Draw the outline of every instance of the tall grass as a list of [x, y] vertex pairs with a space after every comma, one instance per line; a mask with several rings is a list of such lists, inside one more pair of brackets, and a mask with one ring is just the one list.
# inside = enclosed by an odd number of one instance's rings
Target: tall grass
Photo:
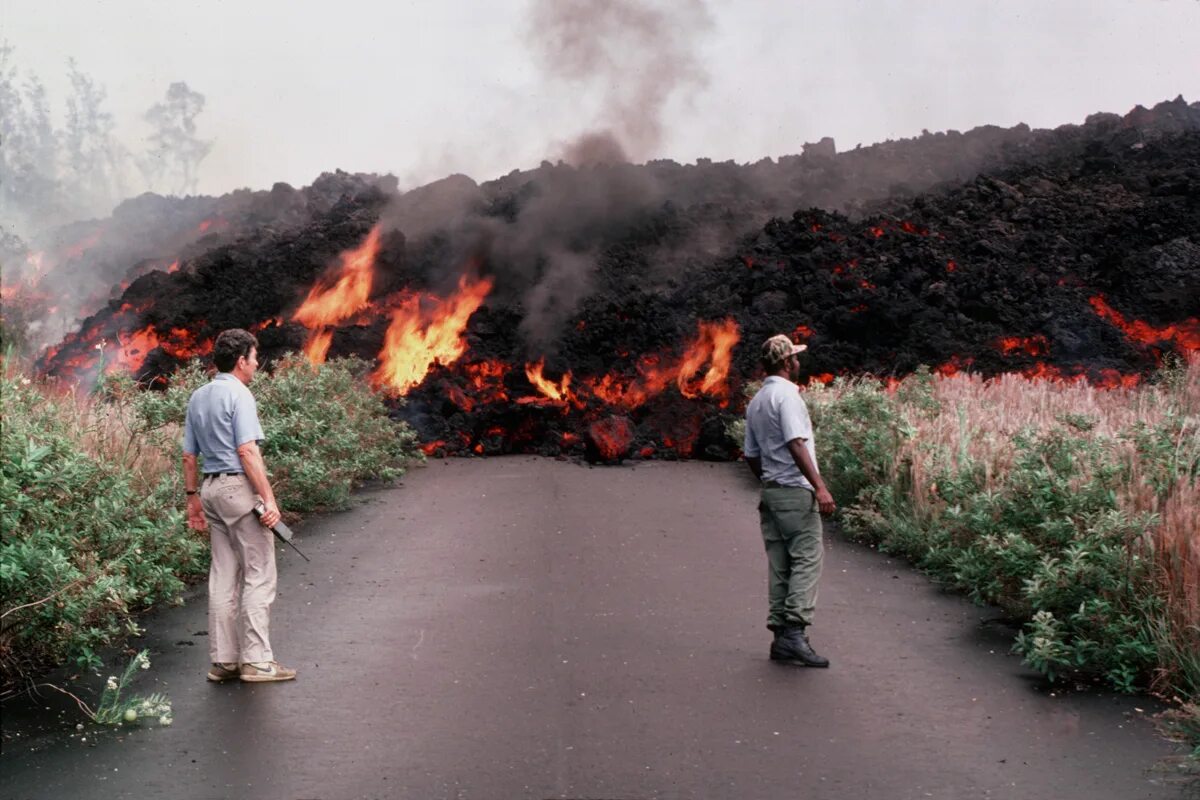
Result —
[[818, 433], [822, 470], [843, 508], [848, 532], [913, 560], [937, 579], [968, 593], [975, 601], [997, 604], [1025, 626], [1014, 648], [1046, 676], [1096, 674], [1121, 691], [1147, 688], [1192, 699], [1200, 693], [1200, 364], [1195, 361], [1163, 371], [1152, 384], [1133, 389], [1101, 390], [1085, 384], [1036, 381], [1010, 375], [988, 380], [968, 375], [941, 378], [918, 372], [890, 393], [869, 379], [843, 380], [810, 390], [807, 395]]

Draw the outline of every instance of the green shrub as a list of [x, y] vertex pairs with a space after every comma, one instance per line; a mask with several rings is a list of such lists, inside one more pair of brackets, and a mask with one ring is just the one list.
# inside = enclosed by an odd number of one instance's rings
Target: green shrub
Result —
[[[95, 669], [100, 666], [99, 649], [137, 631], [136, 612], [178, 598], [186, 580], [207, 572], [207, 536], [188, 530], [184, 519], [181, 456], [182, 425], [190, 392], [209, 379], [198, 364], [180, 371], [165, 391], [143, 391], [126, 376], [107, 376], [90, 399], [33, 381], [6, 365], [3, 374], [4, 423], [0, 433], [0, 579], [4, 586], [3, 617], [0, 626], [0, 678], [7, 687], [53, 664]], [[344, 506], [353, 487], [368, 479], [392, 479], [402, 474], [405, 462], [422, 458], [408, 425], [388, 419], [388, 409], [366, 383], [366, 362], [340, 359], [315, 368], [298, 357], [286, 357], [270, 373], [260, 372], [253, 385], [266, 438], [263, 454], [282, 509], [294, 513]]]
[[[281, 510], [303, 513], [340, 508], [346, 504], [354, 487], [369, 479], [393, 480], [403, 475], [405, 463], [423, 460], [414, 431], [405, 423], [388, 419], [388, 409], [379, 395], [370, 390], [367, 380], [370, 364], [357, 358], [336, 359], [315, 367], [298, 355], [288, 355], [273, 365], [271, 373], [259, 372], [251, 386], [264, 432], [263, 455]], [[170, 447], [175, 458], [181, 453], [181, 433], [187, 401], [193, 391], [210, 379], [197, 363], [176, 374], [167, 392], [138, 392], [135, 412], [147, 426], [171, 427], [173, 438], [159, 446]]]
[[205, 541], [187, 531], [178, 502], [181, 486], [176, 472], [160, 473], [151, 480], [96, 446], [96, 440], [110, 432], [111, 420], [82, 411], [73, 395], [57, 393], [7, 370], [0, 379], [4, 400], [4, 422], [0, 436], [0, 577], [4, 587], [4, 609], [0, 637], [0, 675], [6, 685], [48, 664], [70, 663], [80, 668], [100, 666], [97, 650], [121, 635], [137, 632], [134, 612], [179, 596], [184, 578], [207, 569]]

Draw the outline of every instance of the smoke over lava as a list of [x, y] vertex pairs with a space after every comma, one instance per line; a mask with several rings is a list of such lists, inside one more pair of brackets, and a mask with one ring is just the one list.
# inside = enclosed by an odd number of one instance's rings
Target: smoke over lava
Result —
[[[780, 330], [808, 343], [807, 381], [864, 373], [895, 379], [926, 363], [945, 375], [964, 369], [1120, 386], [1133, 385], [1171, 353], [1196, 354], [1200, 345], [1200, 109], [1178, 100], [1122, 117], [1103, 115], [1053, 131], [987, 129], [954, 137], [942, 134], [840, 155], [819, 151], [767, 165], [550, 165], [481, 185], [457, 176], [405, 194], [370, 176], [329, 175], [301, 192], [278, 190], [295, 215], [284, 225], [262, 196], [242, 200], [247, 208], [266, 212], [222, 216], [239, 234], [169, 253], [40, 359], [42, 371], [82, 381], [103, 363], [147, 381], [166, 379], [183, 359], [204, 353], [219, 330], [236, 325], [257, 331], [264, 359], [302, 348], [313, 361], [352, 353], [375, 363], [370, 381], [398, 399], [395, 411], [415, 424], [430, 452], [584, 454], [603, 461], [624, 457], [733, 457], [722, 427], [738, 409], [741, 384], [756, 376], [756, 343]], [[896, 190], [896, 177], [923, 188], [919, 193]]]

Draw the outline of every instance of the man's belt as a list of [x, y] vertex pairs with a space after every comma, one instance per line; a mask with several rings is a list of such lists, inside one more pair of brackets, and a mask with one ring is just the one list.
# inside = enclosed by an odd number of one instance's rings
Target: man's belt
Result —
[[771, 481], [767, 481], [763, 483], [763, 488], [775, 488], [798, 489], [803, 489], [811, 492], [812, 490], [807, 487], [802, 486], [786, 485], [773, 480]]
[[217, 477], [243, 475], [243, 472], [213, 472], [211, 473], [204, 473], [203, 476], [205, 479]]

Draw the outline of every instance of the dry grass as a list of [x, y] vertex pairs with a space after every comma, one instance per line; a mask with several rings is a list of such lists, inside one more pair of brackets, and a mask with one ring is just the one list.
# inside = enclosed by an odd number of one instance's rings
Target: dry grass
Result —
[[[1142, 544], [1154, 560], [1159, 592], [1165, 606], [1163, 635], [1181, 658], [1200, 662], [1200, 486], [1193, 471], [1200, 453], [1200, 358], [1195, 358], [1168, 383], [1129, 389], [1098, 389], [1081, 383], [1059, 383], [1008, 375], [989, 380], [967, 375], [934, 379], [934, 394], [942, 409], [929, 419], [914, 415], [910, 420], [915, 432], [898, 453], [895, 463], [911, 470], [911, 505], [922, 518], [936, 516], [942, 504], [933, 477], [946, 467], [959, 468], [969, 462], [984, 471], [986, 489], [995, 489], [1017, 454], [1012, 439], [1021, 431], [1045, 432], [1064, 425], [1082, 437], [1106, 438], [1128, 470], [1118, 493], [1118, 506], [1134, 514], [1152, 514], [1157, 523], [1143, 531]], [[1138, 423], [1153, 427], [1168, 422], [1172, 418], [1182, 420], [1170, 459], [1174, 471], [1165, 489], [1145, 473], [1134, 442], [1128, 435]], [[1161, 684], [1176, 683], [1180, 675], [1163, 676]], [[1192, 694], [1200, 693], [1200, 686], [1191, 686]], [[935, 461], [949, 457], [950, 465]]]
[[[67, 429], [81, 432], [78, 444], [99, 462], [122, 467], [130, 472], [137, 488], [148, 491], [164, 473], [178, 468], [166, 450], [156, 445], [162, 438], [149, 439], [139, 425], [132, 407], [126, 398], [116, 397], [110, 402], [99, 402], [96, 397], [73, 386], [50, 380], [36, 383], [35, 387], [44, 402], [43, 410], [56, 418]], [[168, 430], [160, 431], [164, 435], [181, 435], [174, 425]], [[5, 371], [18, 369], [6, 360]]]

